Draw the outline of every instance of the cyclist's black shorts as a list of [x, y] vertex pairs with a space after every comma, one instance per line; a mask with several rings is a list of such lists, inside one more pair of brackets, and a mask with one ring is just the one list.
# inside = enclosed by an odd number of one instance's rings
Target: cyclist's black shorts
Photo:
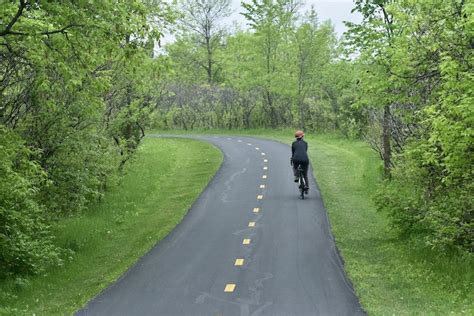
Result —
[[300, 164], [301, 166], [304, 171], [308, 170], [309, 162], [310, 161], [293, 161], [293, 165], [296, 170]]

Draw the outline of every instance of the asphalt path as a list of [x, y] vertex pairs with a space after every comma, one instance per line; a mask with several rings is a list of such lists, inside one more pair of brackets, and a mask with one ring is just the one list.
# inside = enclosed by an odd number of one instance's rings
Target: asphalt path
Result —
[[291, 153], [290, 147], [273, 141], [244, 137], [198, 136], [221, 149], [225, 157], [221, 168], [182, 221], [170, 234], [143, 257], [117, 281], [88, 303], [77, 315], [286, 315], [365, 315], [345, 274], [343, 264], [335, 245], [327, 215], [315, 179], [310, 175], [310, 190], [306, 199], [300, 200], [297, 186], [293, 181], [289, 160]]

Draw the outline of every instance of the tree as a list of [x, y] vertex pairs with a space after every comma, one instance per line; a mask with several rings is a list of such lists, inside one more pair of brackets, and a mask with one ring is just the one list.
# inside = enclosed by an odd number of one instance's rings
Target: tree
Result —
[[[18, 155], [9, 153], [1, 157], [3, 171], [1, 182], [18, 181], [18, 186], [3, 186], [0, 221], [2, 258], [10, 258], [5, 273], [39, 272], [49, 263], [58, 264], [59, 252], [52, 245], [48, 224], [61, 215], [78, 213], [91, 202], [101, 197], [109, 180], [114, 178], [123, 158], [117, 155], [114, 139], [120, 139], [118, 149], [129, 149], [126, 154], [131, 154], [142, 136], [142, 128], [151, 100], [146, 80], [157, 76], [152, 59], [152, 49], [162, 33], [153, 26], [169, 23], [173, 16], [168, 16], [167, 5], [160, 1], [121, 1], [117, 2], [91, 1], [36, 1], [20, 0], [4, 2], [0, 8], [0, 128], [2, 140], [17, 151]], [[21, 197], [25, 197], [22, 203], [13, 203]], [[24, 242], [24, 249], [17, 246]], [[46, 252], [38, 251], [42, 246]]]
[[[389, 60], [390, 49], [393, 44], [396, 25], [393, 16], [387, 8], [393, 0], [356, 0], [354, 9], [360, 12], [363, 17], [362, 23], [358, 25], [351, 23], [347, 23], [350, 29], [348, 36], [350, 44], [355, 46], [361, 48], [363, 52], [369, 52], [366, 56], [368, 64], [374, 62], [380, 66], [377, 70], [387, 78], [381, 82], [390, 83], [391, 66]], [[383, 111], [381, 122], [382, 130], [380, 151], [384, 164], [384, 174], [386, 178], [390, 178], [390, 172], [392, 165], [391, 126], [391, 114], [392, 100], [389, 98], [383, 98], [378, 100], [380, 103], [371, 106], [382, 107]], [[379, 84], [377, 88], [380, 94], [387, 96], [393, 95], [393, 89], [388, 85], [384, 87]]]
[[253, 0], [249, 3], [242, 3], [243, 8], [247, 11], [241, 14], [247, 19], [249, 24], [255, 32], [255, 47], [258, 52], [258, 65], [256, 77], [259, 81], [264, 93], [264, 110], [266, 113], [266, 119], [270, 122], [269, 126], [273, 128], [287, 121], [285, 118], [283, 109], [277, 109], [276, 92], [280, 90], [279, 88], [287, 86], [285, 79], [282, 75], [286, 77], [288, 73], [280, 70], [285, 67], [284, 61], [287, 56], [284, 45], [288, 43], [288, 39], [294, 27], [297, 11], [301, 3], [293, 0]]
[[[298, 110], [299, 116], [298, 124], [302, 129], [306, 129], [306, 121], [311, 121], [310, 110], [308, 104], [308, 98], [316, 96], [322, 99], [329, 97], [334, 104], [336, 94], [325, 82], [329, 80], [326, 70], [329, 67], [335, 55], [335, 47], [336, 40], [332, 26], [328, 21], [319, 26], [316, 11], [312, 8], [306, 15], [302, 23], [296, 30], [293, 44], [295, 51], [294, 55], [296, 68], [296, 105]], [[333, 77], [332, 73], [329, 77]]]
[[222, 44], [222, 40], [224, 33], [224, 29], [220, 24], [223, 18], [229, 16], [231, 12], [230, 7], [230, 0], [183, 0], [182, 5], [183, 17], [181, 20], [185, 28], [185, 37], [192, 41], [195, 46], [199, 49], [199, 54], [195, 60], [198, 65], [204, 69], [207, 75], [207, 80], [208, 84], [215, 83], [218, 69], [215, 56], [216, 52]]

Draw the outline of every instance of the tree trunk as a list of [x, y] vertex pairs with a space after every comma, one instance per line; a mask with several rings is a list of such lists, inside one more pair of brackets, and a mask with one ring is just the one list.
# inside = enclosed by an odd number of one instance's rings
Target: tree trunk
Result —
[[384, 165], [384, 177], [390, 180], [391, 176], [391, 147], [390, 138], [391, 134], [390, 119], [390, 106], [384, 106], [383, 118], [383, 122], [382, 144], [383, 150], [382, 154]]

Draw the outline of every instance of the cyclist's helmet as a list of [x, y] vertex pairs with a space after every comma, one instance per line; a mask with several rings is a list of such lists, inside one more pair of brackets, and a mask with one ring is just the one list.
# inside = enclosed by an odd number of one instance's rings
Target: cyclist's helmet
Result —
[[295, 132], [295, 138], [300, 138], [304, 137], [304, 132], [300, 130], [299, 130]]

